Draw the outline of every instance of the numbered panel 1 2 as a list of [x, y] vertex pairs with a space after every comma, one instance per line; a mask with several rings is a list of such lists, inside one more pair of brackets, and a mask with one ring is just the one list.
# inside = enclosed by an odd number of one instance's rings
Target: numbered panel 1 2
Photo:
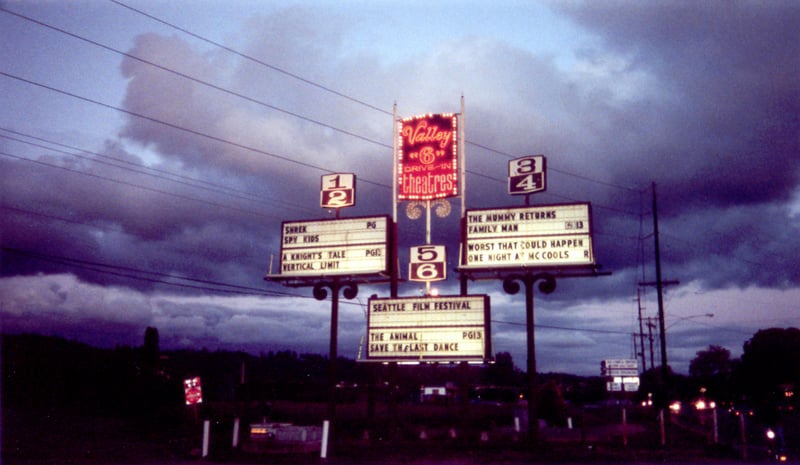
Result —
[[339, 208], [351, 206], [355, 205], [355, 183], [356, 179], [354, 173], [333, 173], [335, 174], [322, 175], [321, 180], [320, 203], [322, 208]]

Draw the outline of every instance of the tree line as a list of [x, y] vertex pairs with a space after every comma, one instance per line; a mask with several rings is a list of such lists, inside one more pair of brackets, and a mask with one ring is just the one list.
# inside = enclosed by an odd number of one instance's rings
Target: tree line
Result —
[[[146, 328], [142, 347], [118, 346], [112, 349], [101, 349], [61, 338], [29, 334], [2, 336], [2, 397], [4, 406], [14, 408], [63, 409], [87, 414], [110, 415], [139, 415], [181, 409], [184, 403], [183, 379], [201, 377], [204, 400], [210, 402], [325, 401], [328, 390], [328, 357], [317, 354], [299, 354], [293, 351], [276, 351], [255, 355], [242, 352], [197, 350], [160, 351], [157, 328]], [[732, 359], [727, 349], [715, 345], [699, 351], [691, 363], [688, 376], [670, 373], [670, 397], [687, 400], [697, 397], [699, 393], [718, 402], [745, 403], [755, 407], [798, 404], [798, 397], [794, 393], [800, 381], [800, 330], [796, 328], [772, 328], [759, 331], [744, 344], [742, 358]], [[390, 392], [401, 401], [418, 401], [421, 386], [438, 385], [500, 387], [505, 389], [461, 392], [471, 400], [512, 401], [525, 392], [527, 377], [514, 364], [509, 353], [498, 353], [494, 364], [482, 366], [435, 364], [394, 368], [341, 358], [337, 361], [338, 391], [342, 402], [357, 401], [370, 385], [381, 399]], [[540, 374], [540, 397], [549, 399], [541, 410], [557, 417], [559, 406], [566, 402], [577, 403], [600, 402], [609, 398], [603, 378], [554, 373]], [[660, 366], [643, 374], [639, 397], [643, 398], [660, 387]]]

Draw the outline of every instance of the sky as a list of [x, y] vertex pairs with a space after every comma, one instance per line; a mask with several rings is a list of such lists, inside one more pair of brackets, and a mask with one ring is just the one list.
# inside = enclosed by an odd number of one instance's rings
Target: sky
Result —
[[[0, 0], [0, 244], [0, 316], [3, 332], [56, 335], [103, 347], [141, 345], [146, 327], [159, 329], [161, 349], [289, 350], [328, 354], [331, 300], [315, 300], [310, 287], [288, 287], [263, 280], [280, 251], [281, 222], [333, 218], [319, 203], [320, 176], [340, 172], [357, 174], [356, 205], [339, 211], [341, 218], [392, 214], [393, 119], [428, 113], [461, 113], [466, 141], [462, 155], [467, 171], [464, 201], [468, 209], [523, 206], [526, 198], [507, 194], [508, 160], [536, 153], [547, 156], [547, 190], [530, 196], [531, 205], [590, 202], [594, 254], [604, 276], [559, 279], [553, 294], [534, 293], [537, 371], [599, 376], [601, 360], [640, 357], [639, 313], [645, 333], [658, 314], [656, 280], [654, 206], [657, 210], [668, 359], [674, 371], [685, 373], [697, 352], [717, 344], [740, 356], [743, 345], [760, 329], [800, 326], [800, 4], [792, 1], [624, 2], [335, 1], [30, 1]], [[490, 295], [493, 351], [510, 353], [520, 368], [526, 361], [524, 294], [508, 295], [498, 279], [470, 282], [469, 293]], [[387, 284], [361, 285], [355, 300], [341, 298], [338, 355], [355, 358], [365, 332], [368, 296], [389, 297]], [[432, 243], [447, 245], [449, 279], [434, 285], [441, 294], [458, 294], [459, 199], [450, 217], [432, 219]], [[409, 247], [425, 244], [425, 221], [406, 218], [402, 202], [398, 222], [401, 269], [406, 269]], [[422, 296], [421, 283], [401, 283], [399, 296]], [[645, 364], [651, 366], [649, 343], [645, 337]], [[654, 361], [660, 363], [656, 326]]]

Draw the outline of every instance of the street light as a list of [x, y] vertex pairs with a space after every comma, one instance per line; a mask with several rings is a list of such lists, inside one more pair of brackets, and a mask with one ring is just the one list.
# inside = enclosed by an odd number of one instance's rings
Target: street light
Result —
[[703, 317], [712, 318], [714, 317], [714, 313], [704, 313], [702, 314], [698, 314], [681, 317], [678, 318], [670, 324], [667, 328], [668, 329], [681, 322], [689, 320]]

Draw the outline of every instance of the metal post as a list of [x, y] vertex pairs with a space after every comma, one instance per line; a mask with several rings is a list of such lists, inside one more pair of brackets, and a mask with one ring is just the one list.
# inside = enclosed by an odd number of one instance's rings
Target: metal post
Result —
[[538, 445], [538, 417], [537, 410], [538, 390], [535, 351], [534, 304], [534, 285], [537, 280], [543, 280], [539, 285], [539, 290], [545, 294], [553, 293], [556, 286], [555, 278], [548, 274], [533, 274], [529, 272], [523, 275], [511, 275], [503, 280], [503, 289], [510, 294], [515, 294], [519, 292], [520, 288], [518, 281], [523, 283], [525, 287], [527, 345], [528, 357], [527, 361], [528, 379], [528, 434], [529, 446], [533, 448]]
[[458, 145], [460, 157], [460, 176], [461, 190], [460, 194], [461, 198], [461, 217], [465, 218], [466, 206], [466, 156], [465, 149], [466, 145], [465, 134], [465, 123], [466, 119], [465, 114], [465, 101], [462, 93], [461, 100], [461, 109], [459, 121], [459, 138]]
[[398, 204], [398, 194], [397, 190], [398, 178], [398, 127], [397, 102], [393, 105], [392, 128], [393, 150], [392, 207], [392, 233], [390, 239], [391, 246], [389, 263], [390, 271], [390, 294], [393, 298], [397, 297], [398, 291], [399, 272], [398, 251], [398, 214], [397, 210]]
[[328, 420], [333, 421], [335, 416], [336, 404], [337, 367], [338, 351], [338, 309], [339, 305], [338, 291], [339, 283], [337, 278], [334, 278], [332, 290], [331, 303], [330, 343], [329, 352], [329, 386], [328, 409]]
[[[431, 242], [431, 200], [427, 199], [425, 207], [426, 211], [426, 240], [425, 244], [430, 246]], [[431, 291], [431, 281], [425, 281], [426, 290], [425, 295], [430, 297]]]
[[331, 289], [331, 302], [330, 349], [329, 371], [329, 388], [327, 420], [332, 423], [335, 415], [336, 407], [336, 397], [338, 345], [338, 317], [339, 293], [341, 290], [345, 298], [352, 299], [356, 297], [358, 292], [358, 288], [356, 284], [349, 281], [342, 283], [338, 278], [334, 277], [331, 281], [324, 281], [316, 283], [313, 289], [313, 295], [318, 300], [324, 300], [327, 296], [328, 292], [325, 287]]
[[530, 445], [535, 446], [538, 442], [538, 411], [537, 407], [538, 399], [538, 387], [537, 370], [535, 352], [534, 309], [533, 280], [525, 280], [526, 294], [525, 298], [526, 308], [527, 356], [528, 386], [528, 423], [529, 439]]

